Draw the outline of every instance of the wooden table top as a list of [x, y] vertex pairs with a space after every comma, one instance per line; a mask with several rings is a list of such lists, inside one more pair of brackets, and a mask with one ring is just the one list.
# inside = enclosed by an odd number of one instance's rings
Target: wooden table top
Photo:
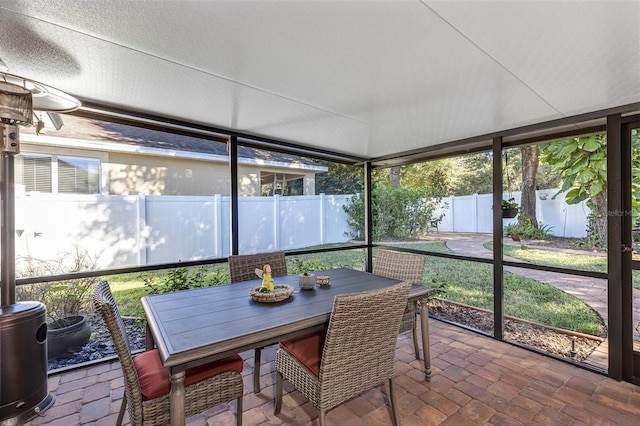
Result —
[[[387, 287], [400, 281], [346, 268], [339, 268], [325, 271], [315, 271], [315, 275], [326, 275], [330, 277], [331, 286], [316, 287], [312, 290], [299, 290], [297, 274], [274, 278], [274, 283], [291, 285], [295, 291], [287, 300], [271, 303], [252, 301], [249, 290], [262, 284], [260, 279], [232, 284], [142, 297], [142, 302], [150, 329], [164, 365], [179, 370], [204, 362], [247, 350], [272, 344], [284, 338], [326, 325], [332, 309], [334, 297], [339, 294], [354, 293]], [[423, 299], [433, 290], [428, 287], [413, 285], [409, 299]]]

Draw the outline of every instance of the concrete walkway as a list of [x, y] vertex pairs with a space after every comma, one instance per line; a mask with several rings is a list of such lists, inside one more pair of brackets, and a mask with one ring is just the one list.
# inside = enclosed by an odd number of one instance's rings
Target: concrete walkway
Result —
[[[505, 267], [506, 271], [552, 285], [578, 298], [594, 309], [603, 319], [608, 328], [607, 280], [580, 276], [519, 268], [511, 267]], [[489, 234], [461, 233], [439, 233], [438, 238], [446, 241], [446, 246], [457, 254], [473, 257], [492, 259], [492, 252], [484, 247], [485, 243], [492, 242], [493, 235]], [[589, 357], [585, 362], [604, 369], [608, 369], [608, 340], [604, 341]], [[640, 291], [634, 288], [634, 326], [640, 322]], [[504, 244], [522, 245], [505, 238]], [[636, 342], [640, 342], [640, 337], [637, 332], [633, 334]], [[508, 257], [504, 260], [517, 261], [521, 260]], [[529, 245], [530, 248], [546, 248]]]

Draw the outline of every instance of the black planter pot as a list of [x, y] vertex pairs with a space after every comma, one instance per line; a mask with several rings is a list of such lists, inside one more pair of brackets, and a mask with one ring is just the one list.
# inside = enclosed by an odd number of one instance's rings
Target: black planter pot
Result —
[[515, 208], [502, 208], [502, 212], [503, 218], [512, 218], [516, 217], [518, 212], [518, 208], [517, 207]]
[[53, 358], [68, 353], [72, 353], [78, 350], [88, 342], [91, 335], [91, 328], [85, 316], [78, 315], [65, 318], [55, 323], [47, 323], [47, 340], [48, 358]]

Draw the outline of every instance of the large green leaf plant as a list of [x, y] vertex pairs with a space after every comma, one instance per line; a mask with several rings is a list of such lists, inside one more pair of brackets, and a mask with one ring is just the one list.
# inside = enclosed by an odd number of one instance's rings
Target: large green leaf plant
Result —
[[[540, 162], [549, 164], [554, 172], [559, 174], [563, 179], [561, 188], [553, 197], [565, 192], [565, 199], [568, 204], [576, 204], [586, 200], [591, 212], [590, 219], [591, 237], [595, 244], [604, 247], [607, 240], [607, 145], [606, 135], [601, 134], [585, 137], [568, 139], [549, 143], [541, 144]], [[640, 138], [636, 129], [632, 134], [633, 149], [632, 156], [632, 209], [631, 213], [635, 219], [640, 216], [638, 197], [640, 199]]]

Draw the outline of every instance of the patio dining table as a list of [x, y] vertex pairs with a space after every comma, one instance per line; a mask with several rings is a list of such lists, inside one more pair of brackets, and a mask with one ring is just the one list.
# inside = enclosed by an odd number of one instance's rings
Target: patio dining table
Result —
[[[273, 278], [275, 284], [291, 285], [296, 291], [285, 300], [273, 303], [255, 302], [250, 295], [250, 290], [261, 285], [261, 280], [257, 280], [143, 297], [142, 302], [147, 319], [147, 349], [154, 345], [158, 350], [163, 365], [170, 369], [171, 390], [170, 394], [171, 426], [184, 425], [184, 384], [185, 372], [188, 368], [251, 349], [264, 347], [293, 336], [313, 331], [326, 326], [332, 310], [334, 297], [339, 294], [354, 293], [383, 288], [396, 284], [401, 281], [347, 268], [340, 268], [323, 271], [315, 271], [315, 275], [327, 275], [330, 279], [330, 286], [317, 286], [312, 290], [299, 290], [297, 274]], [[427, 309], [422, 309], [420, 314], [425, 380], [429, 381], [431, 375], [429, 341], [428, 314]], [[409, 303], [417, 303], [426, 298], [433, 290], [429, 287], [414, 284], [410, 292]]]

